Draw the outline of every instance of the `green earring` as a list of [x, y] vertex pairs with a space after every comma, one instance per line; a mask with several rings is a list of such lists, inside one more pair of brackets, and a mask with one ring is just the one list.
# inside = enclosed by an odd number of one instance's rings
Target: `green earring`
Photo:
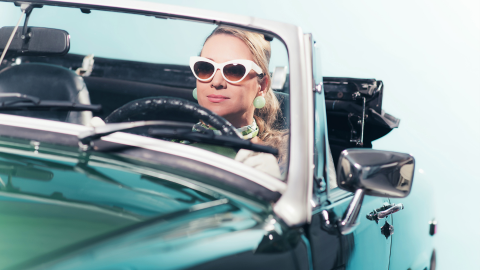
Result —
[[194, 99], [198, 100], [197, 95], [197, 88], [194, 88], [193, 93], [192, 92]]
[[266, 103], [265, 98], [262, 96], [258, 96], [254, 99], [253, 103], [255, 108], [260, 109], [264, 107]]

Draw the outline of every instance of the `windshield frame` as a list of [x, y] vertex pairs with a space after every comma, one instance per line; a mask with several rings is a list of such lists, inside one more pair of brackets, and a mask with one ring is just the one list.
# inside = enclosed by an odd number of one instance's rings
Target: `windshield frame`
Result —
[[[103, 138], [103, 140], [113, 140], [117, 142], [162, 152], [171, 150], [174, 155], [181, 153], [187, 158], [214, 164], [219, 167], [245, 177], [266, 187], [272, 185], [277, 186], [277, 190], [283, 194], [274, 206], [274, 212], [290, 226], [300, 225], [311, 220], [311, 207], [310, 203], [312, 195], [313, 176], [313, 87], [311, 53], [311, 43], [300, 27], [289, 24], [251, 17], [206, 10], [157, 3], [123, 0], [114, 2], [106, 0], [82, 1], [28, 1], [39, 4], [112, 11], [196, 21], [222, 25], [226, 25], [260, 32], [277, 37], [287, 47], [290, 75], [289, 79], [290, 89], [290, 108], [290, 119], [295, 120], [290, 122], [289, 133], [290, 137], [288, 171], [286, 178], [287, 184], [276, 178], [254, 171], [249, 167], [236, 161], [223, 158], [219, 161], [220, 155], [206, 151], [201, 151], [197, 148], [193, 149], [189, 146], [151, 139], [141, 137], [148, 145], [133, 138], [131, 134], [116, 133]], [[32, 128], [25, 124], [35, 124], [35, 129], [53, 131], [68, 134], [74, 134], [81, 130], [90, 128], [66, 123], [52, 123], [52, 121], [37, 119], [20, 119], [14, 116], [0, 115], [0, 124], [19, 127]], [[0, 0], [5, 3], [15, 1]]]

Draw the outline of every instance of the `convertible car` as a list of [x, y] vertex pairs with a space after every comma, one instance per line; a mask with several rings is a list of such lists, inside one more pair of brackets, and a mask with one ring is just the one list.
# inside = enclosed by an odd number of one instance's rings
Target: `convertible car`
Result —
[[[140, 1], [70, 0], [16, 2], [0, 0], [0, 222], [0, 269], [308, 269], [323, 270], [354, 269], [411, 270], [436, 269], [434, 239], [436, 224], [429, 180], [415, 170], [415, 159], [410, 154], [372, 149], [372, 143], [399, 126], [400, 120], [382, 110], [384, 82], [373, 79], [323, 77], [317, 67], [321, 60], [314, 37], [297, 26], [245, 16]], [[241, 150], [277, 156], [279, 149], [240, 138], [227, 120], [200, 106], [192, 94], [197, 82], [189, 66], [189, 57], [198, 55], [206, 38], [218, 26], [229, 26], [259, 33], [271, 44], [272, 52], [269, 69], [272, 77], [272, 89], [282, 109], [274, 126], [288, 133], [288, 158], [280, 175], [237, 158]], [[217, 129], [219, 133], [191, 130], [199, 120]]]

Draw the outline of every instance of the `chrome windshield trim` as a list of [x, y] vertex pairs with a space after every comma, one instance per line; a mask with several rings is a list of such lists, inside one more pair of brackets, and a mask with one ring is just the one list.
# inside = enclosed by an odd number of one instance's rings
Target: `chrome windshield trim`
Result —
[[[171, 5], [167, 4], [150, 2], [133, 0], [72, 0], [33, 0], [31, 1], [24, 1], [30, 3], [36, 3], [48, 5], [52, 5], [80, 7], [104, 10], [124, 10], [133, 13], [148, 13], [153, 15], [153, 13], [163, 19], [167, 19], [171, 16], [176, 18], [189, 19], [197, 21], [209, 22], [213, 24], [217, 24], [221, 22], [230, 22], [236, 24], [247, 25], [255, 18], [253, 17], [233, 14], [202, 9]], [[14, 0], [0, 0], [0, 2], [17, 2]]]
[[[118, 132], [101, 138], [102, 140], [115, 143], [137, 147], [178, 156], [213, 166], [240, 176], [258, 184], [272, 191], [282, 193], [286, 191], [286, 184], [282, 181], [267, 174], [256, 170], [242, 163], [218, 154], [205, 150], [187, 145], [131, 134]], [[74, 124], [55, 121], [18, 116], [0, 114], [0, 125], [4, 125], [46, 131], [76, 136], [83, 132], [93, 130], [93, 127], [82, 126]]]
[[274, 207], [274, 211], [278, 215], [290, 226], [298, 226], [311, 221], [312, 209], [310, 202], [312, 197], [314, 160], [313, 157], [313, 134], [314, 130], [313, 121], [313, 97], [312, 84], [313, 86], [312, 67], [311, 37], [308, 33], [304, 35], [302, 30], [298, 27], [296, 42], [288, 47], [290, 53], [292, 48], [300, 54], [296, 56], [289, 54], [290, 69], [290, 89], [296, 89], [290, 92], [290, 116], [291, 114], [289, 168], [287, 180], [288, 184], [287, 190], [277, 202]]
[[[274, 212], [290, 226], [298, 226], [310, 221], [311, 215], [310, 199], [312, 190], [308, 188], [313, 185], [313, 171], [314, 167], [313, 154], [313, 104], [311, 52], [311, 45], [305, 36], [301, 28], [290, 24], [251, 17], [208, 10], [156, 3], [127, 0], [119, 0], [115, 1], [107, 0], [60, 0], [56, 1], [29, 1], [35, 3], [70, 6], [119, 11], [156, 16], [163, 18], [177, 18], [211, 23], [220, 25], [224, 24], [262, 31], [276, 35], [286, 45], [288, 53], [290, 77], [290, 97], [290, 140], [288, 174], [286, 180], [288, 186], [284, 183], [275, 185], [282, 188], [280, 192], [284, 194], [274, 206]], [[255, 182], [266, 184], [276, 182], [271, 180], [266, 180], [269, 177], [281, 182], [273, 177], [267, 176], [257, 177], [252, 174], [246, 177]], [[245, 170], [244, 166], [232, 166], [237, 169]], [[241, 176], [246, 174], [242, 172]]]
[[58, 133], [75, 136], [80, 132], [92, 129], [86, 126], [68, 123], [49, 120], [41, 119], [19, 116], [4, 114], [0, 113], [0, 125], [5, 125], [23, 128], [29, 128], [33, 129]]

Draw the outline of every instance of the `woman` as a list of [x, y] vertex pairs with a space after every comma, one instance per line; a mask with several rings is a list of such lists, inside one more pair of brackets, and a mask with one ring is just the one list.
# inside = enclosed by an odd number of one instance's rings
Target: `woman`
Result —
[[[279, 150], [277, 161], [283, 174], [285, 169], [287, 152], [288, 136], [286, 131], [279, 130], [275, 127], [275, 123], [280, 114], [279, 103], [270, 86], [271, 80], [268, 68], [271, 53], [270, 44], [262, 34], [226, 27], [217, 27], [206, 40], [199, 57], [191, 57], [190, 64], [193, 72], [197, 79], [197, 86], [193, 93], [199, 104], [228, 120], [242, 134], [245, 139], [249, 139], [254, 143], [272, 146]], [[236, 159], [246, 163], [251, 162], [256, 159], [255, 163], [260, 163], [259, 159], [268, 159], [265, 154], [261, 156], [240, 151], [237, 155]]]

